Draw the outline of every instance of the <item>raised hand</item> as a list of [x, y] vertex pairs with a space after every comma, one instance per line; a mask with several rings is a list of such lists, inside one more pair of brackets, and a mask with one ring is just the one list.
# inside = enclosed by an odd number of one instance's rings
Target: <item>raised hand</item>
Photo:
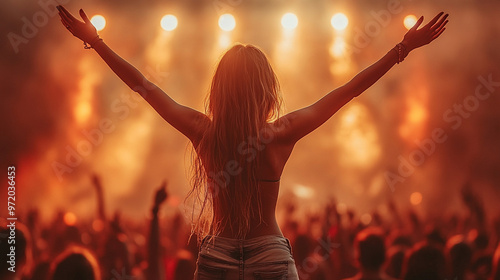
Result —
[[92, 174], [91, 178], [93, 185], [93, 186], [97, 189], [95, 190], [102, 191], [102, 186], [100, 178], [97, 174], [93, 173], [95, 174]]
[[406, 47], [408, 52], [412, 50], [430, 43], [437, 38], [443, 33], [446, 28], [445, 27], [448, 22], [448, 14], [444, 15], [443, 11], [437, 15], [427, 24], [423, 27], [417, 30], [417, 29], [422, 23], [425, 17], [421, 16], [414, 26], [406, 33], [402, 42]]
[[76, 37], [83, 41], [87, 43], [91, 43], [98, 38], [97, 30], [92, 24], [85, 13], [81, 8], [79, 12], [83, 22], [77, 19], [62, 6], [57, 6], [62, 24]]
[[154, 203], [154, 207], [156, 208], [160, 206], [167, 198], [168, 197], [168, 193], [166, 191], [167, 182], [165, 180], [156, 192]]

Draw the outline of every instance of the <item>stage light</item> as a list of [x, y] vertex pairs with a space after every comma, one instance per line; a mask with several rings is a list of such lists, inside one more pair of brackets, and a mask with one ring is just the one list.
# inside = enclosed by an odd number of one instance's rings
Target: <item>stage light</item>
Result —
[[346, 214], [348, 209], [347, 210], [347, 205], [344, 203], [338, 203], [336, 207], [337, 212], [341, 215]]
[[71, 226], [75, 225], [77, 218], [75, 214], [71, 212], [66, 212], [63, 218], [63, 219], [66, 225]]
[[331, 19], [331, 24], [334, 29], [341, 31], [341, 30], [345, 30], [348, 25], [348, 19], [346, 15], [342, 13], [338, 13], [334, 15], [333, 15]]
[[104, 29], [106, 25], [106, 21], [104, 17], [101, 15], [94, 15], [90, 20], [93, 25], [94, 25], [98, 32]]
[[403, 23], [404, 23], [405, 28], [409, 30], [410, 29], [415, 25], [418, 19], [417, 18], [415, 15], [407, 15], [404, 19]]
[[163, 16], [160, 22], [161, 27], [166, 31], [170, 31], [175, 30], [178, 24], [177, 18], [173, 15], [169, 15], [171, 14]]
[[295, 187], [294, 186], [293, 192], [296, 196], [302, 199], [309, 199], [314, 197], [315, 193], [315, 191], [311, 188], [307, 186], [297, 184]]
[[420, 124], [424, 122], [427, 118], [427, 113], [423, 105], [416, 102], [414, 102], [408, 111], [408, 120], [413, 124]]
[[333, 57], [337, 58], [342, 57], [345, 53], [347, 46], [345, 41], [343, 37], [341, 36], [337, 36], [334, 40], [334, 41], [330, 48], [330, 53]]
[[134, 238], [135, 243], [138, 245], [142, 246], [146, 245], [146, 241], [147, 241], [145, 237], [143, 237], [145, 236], [139, 233], [136, 233], [133, 238]]
[[220, 28], [225, 31], [231, 31], [235, 28], [236, 24], [235, 19], [231, 14], [224, 14], [220, 16], [219, 19], [218, 23]]
[[332, 135], [335, 143], [341, 150], [336, 157], [342, 166], [359, 168], [367, 170], [375, 166], [382, 154], [380, 143], [380, 137], [373, 119], [370, 115], [370, 110], [365, 106], [360, 103], [354, 102], [345, 108], [340, 115], [339, 132]]
[[364, 214], [360, 217], [360, 219], [361, 223], [366, 226], [370, 224], [372, 220], [372, 216], [370, 214], [366, 213]]
[[104, 229], [104, 225], [105, 226], [103, 221], [101, 220], [94, 220], [92, 224], [92, 227], [95, 232], [100, 232]]
[[415, 206], [420, 204], [422, 201], [422, 194], [419, 192], [415, 192], [411, 194], [410, 199], [411, 204]]
[[407, 109], [405, 113], [404, 120], [400, 125], [399, 130], [399, 135], [403, 138], [413, 143], [413, 139], [420, 139], [423, 135], [424, 129], [429, 118], [429, 114], [426, 107], [427, 91], [424, 87], [425, 85], [425, 80], [421, 78], [420, 85], [424, 85], [422, 88], [414, 88], [413, 90], [414, 94], [412, 95], [405, 101]]
[[81, 124], [85, 123], [90, 117], [92, 113], [92, 106], [90, 102], [89, 101], [81, 100], [83, 101], [78, 102], [74, 109], [74, 115], [77, 122]]
[[218, 42], [220, 47], [225, 49], [231, 45], [231, 36], [225, 33], [221, 33], [223, 34], [219, 34]]
[[83, 232], [81, 235], [81, 242], [85, 245], [90, 245], [90, 244], [92, 241], [92, 239], [89, 233], [87, 232]]
[[296, 15], [292, 13], [287, 13], [282, 17], [281, 21], [282, 27], [288, 30], [292, 30], [296, 28], [298, 25], [298, 19]]

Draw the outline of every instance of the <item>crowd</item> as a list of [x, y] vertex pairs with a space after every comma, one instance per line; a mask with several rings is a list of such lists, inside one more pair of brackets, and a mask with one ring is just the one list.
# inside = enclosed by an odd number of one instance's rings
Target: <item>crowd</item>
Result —
[[[335, 202], [325, 206], [322, 213], [311, 214], [304, 218], [299, 218], [296, 202], [284, 201], [284, 218], [281, 225], [284, 234], [290, 241], [299, 277], [304, 280], [345, 279], [463, 280], [500, 280], [500, 217], [486, 211], [479, 196], [465, 186], [461, 197], [468, 214], [424, 219], [414, 211], [398, 209], [393, 202], [388, 202], [389, 216], [373, 213], [370, 223], [361, 222], [354, 208], [339, 212]], [[62, 212], [56, 215], [51, 223], [41, 224], [37, 210], [32, 210], [16, 223], [15, 272], [10, 271], [7, 255], [11, 246], [8, 241], [10, 230], [7, 226], [7, 220], [2, 219], [0, 227], [0, 279], [65, 280], [120, 280], [193, 279], [197, 256], [199, 250], [196, 236], [190, 237], [189, 223], [180, 212], [172, 217], [164, 218], [158, 215], [168, 196], [166, 182], [159, 187], [153, 195], [149, 219], [143, 222], [137, 222], [121, 217], [118, 211], [111, 219], [107, 217], [104, 209], [103, 188], [98, 177], [94, 175], [93, 180], [98, 200], [97, 216], [92, 220], [68, 224]]]

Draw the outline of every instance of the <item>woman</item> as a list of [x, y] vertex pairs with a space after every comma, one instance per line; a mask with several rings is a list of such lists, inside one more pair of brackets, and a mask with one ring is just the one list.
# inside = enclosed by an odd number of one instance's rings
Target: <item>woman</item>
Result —
[[62, 23], [72, 34], [91, 46], [117, 75], [132, 89], [140, 94], [167, 122], [182, 133], [192, 142], [195, 152], [193, 184], [190, 194], [195, 200], [200, 210], [194, 221], [194, 232], [203, 238], [195, 275], [197, 279], [298, 279], [288, 240], [284, 238], [275, 218], [275, 210], [281, 173], [296, 142], [320, 126], [345, 104], [371, 86], [395, 64], [400, 62], [414, 49], [429, 43], [441, 35], [447, 22], [447, 15], [439, 14], [424, 27], [417, 30], [423, 20], [422, 16], [398, 45], [375, 63], [357, 75], [345, 85], [329, 93], [313, 105], [279, 117], [281, 100], [278, 81], [265, 55], [256, 47], [249, 45], [234, 45], [221, 59], [214, 75], [209, 95], [206, 114], [178, 104], [158, 87], [149, 81], [135, 68], [111, 50], [100, 38], [84, 12], [80, 11], [83, 22], [75, 18], [64, 7], [58, 6]]

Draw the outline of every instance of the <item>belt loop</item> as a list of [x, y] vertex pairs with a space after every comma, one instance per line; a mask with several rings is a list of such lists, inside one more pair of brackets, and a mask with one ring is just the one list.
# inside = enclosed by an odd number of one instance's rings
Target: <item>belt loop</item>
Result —
[[[212, 236], [209, 235], [205, 236], [202, 240], [202, 241], [200, 245], [200, 250], [199, 248], [200, 252], [202, 252], [200, 251], [204, 248], [203, 247], [207, 241], [207, 240]], [[207, 243], [207, 253], [209, 253], [209, 247]]]
[[204, 245], [206, 241], [209, 236], [208, 234], [207, 236], [205, 236], [202, 240], [202, 241], [201, 245]]

